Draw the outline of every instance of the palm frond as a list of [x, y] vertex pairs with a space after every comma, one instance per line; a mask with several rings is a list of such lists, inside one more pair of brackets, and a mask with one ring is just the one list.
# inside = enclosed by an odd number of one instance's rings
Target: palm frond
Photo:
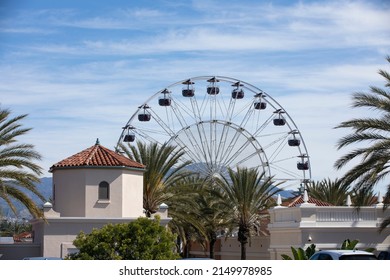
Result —
[[42, 173], [42, 168], [34, 162], [41, 160], [41, 155], [35, 151], [34, 146], [30, 144], [19, 143], [17, 138], [24, 135], [32, 129], [24, 128], [20, 122], [28, 115], [19, 115], [10, 119], [11, 110], [0, 108], [0, 196], [10, 207], [15, 212], [14, 200], [18, 201], [23, 204], [34, 217], [42, 217], [41, 212], [30, 197], [24, 191], [28, 191], [36, 195], [43, 200], [44, 198], [35, 187], [35, 183], [40, 181], [39, 177]]

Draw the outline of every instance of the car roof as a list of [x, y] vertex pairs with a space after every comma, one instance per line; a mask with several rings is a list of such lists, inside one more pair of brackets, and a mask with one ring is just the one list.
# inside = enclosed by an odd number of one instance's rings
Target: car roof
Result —
[[322, 250], [317, 253], [329, 253], [337, 255], [341, 255], [356, 254], [373, 255], [373, 253], [361, 250]]
[[23, 258], [23, 260], [62, 260], [62, 258], [56, 257], [27, 257]]

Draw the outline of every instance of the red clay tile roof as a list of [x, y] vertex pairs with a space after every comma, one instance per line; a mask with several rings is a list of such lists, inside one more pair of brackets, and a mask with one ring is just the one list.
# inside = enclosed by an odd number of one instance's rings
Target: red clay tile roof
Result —
[[92, 166], [101, 167], [128, 167], [141, 169], [145, 169], [145, 166], [143, 164], [136, 162], [109, 149], [104, 147], [97, 143], [97, 144], [63, 160], [55, 164], [50, 168], [50, 172], [57, 168], [78, 167], [88, 167]]
[[[284, 201], [282, 204], [282, 206], [290, 207], [294, 207], [305, 202], [303, 200], [303, 195], [298, 195], [300, 196], [295, 197], [290, 200]], [[332, 204], [313, 198], [309, 196], [308, 203], [312, 203], [316, 205], [317, 206], [333, 206]]]
[[29, 239], [32, 238], [32, 233], [30, 232], [23, 232], [19, 234], [16, 234], [13, 236], [14, 240], [14, 242], [22, 242], [24, 238], [25, 239]]

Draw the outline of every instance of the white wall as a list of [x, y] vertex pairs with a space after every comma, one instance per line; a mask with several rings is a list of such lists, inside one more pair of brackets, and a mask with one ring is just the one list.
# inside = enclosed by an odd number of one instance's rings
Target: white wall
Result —
[[54, 171], [53, 175], [54, 207], [54, 211], [61, 213], [62, 216], [67, 217], [81, 217], [85, 216], [85, 187], [86, 181], [85, 170], [81, 169], [60, 169]]
[[[97, 218], [102, 217], [108, 218], [135, 217], [143, 216], [143, 171], [133, 170], [125, 168], [86, 168], [74, 167], [76, 168], [58, 169], [53, 171], [53, 182], [55, 195], [54, 210], [60, 213], [61, 217], [93, 217]], [[101, 181], [109, 182], [110, 188], [110, 200], [98, 200], [98, 186]]]
[[121, 212], [122, 210], [122, 217], [133, 217], [144, 216], [143, 209], [143, 173], [131, 171], [132, 170], [127, 170], [122, 177], [122, 192], [121, 196], [123, 200], [122, 207]]

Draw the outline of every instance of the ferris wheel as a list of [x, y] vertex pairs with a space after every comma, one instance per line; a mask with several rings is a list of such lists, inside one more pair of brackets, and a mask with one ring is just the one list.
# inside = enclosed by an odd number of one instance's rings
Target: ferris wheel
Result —
[[137, 141], [162, 144], [167, 143], [182, 149], [185, 153], [182, 159], [192, 161], [191, 169], [205, 176], [213, 176], [225, 172], [227, 167], [234, 168], [239, 167], [258, 167], [275, 181], [286, 181], [284, 186], [297, 186], [311, 179], [311, 166], [307, 149], [299, 130], [286, 110], [268, 94], [262, 90], [246, 82], [232, 78], [220, 76], [200, 76], [187, 79], [174, 83], [152, 95], [136, 108], [134, 113], [122, 129], [117, 145], [117, 150], [121, 142], [126, 142], [131, 144]]

